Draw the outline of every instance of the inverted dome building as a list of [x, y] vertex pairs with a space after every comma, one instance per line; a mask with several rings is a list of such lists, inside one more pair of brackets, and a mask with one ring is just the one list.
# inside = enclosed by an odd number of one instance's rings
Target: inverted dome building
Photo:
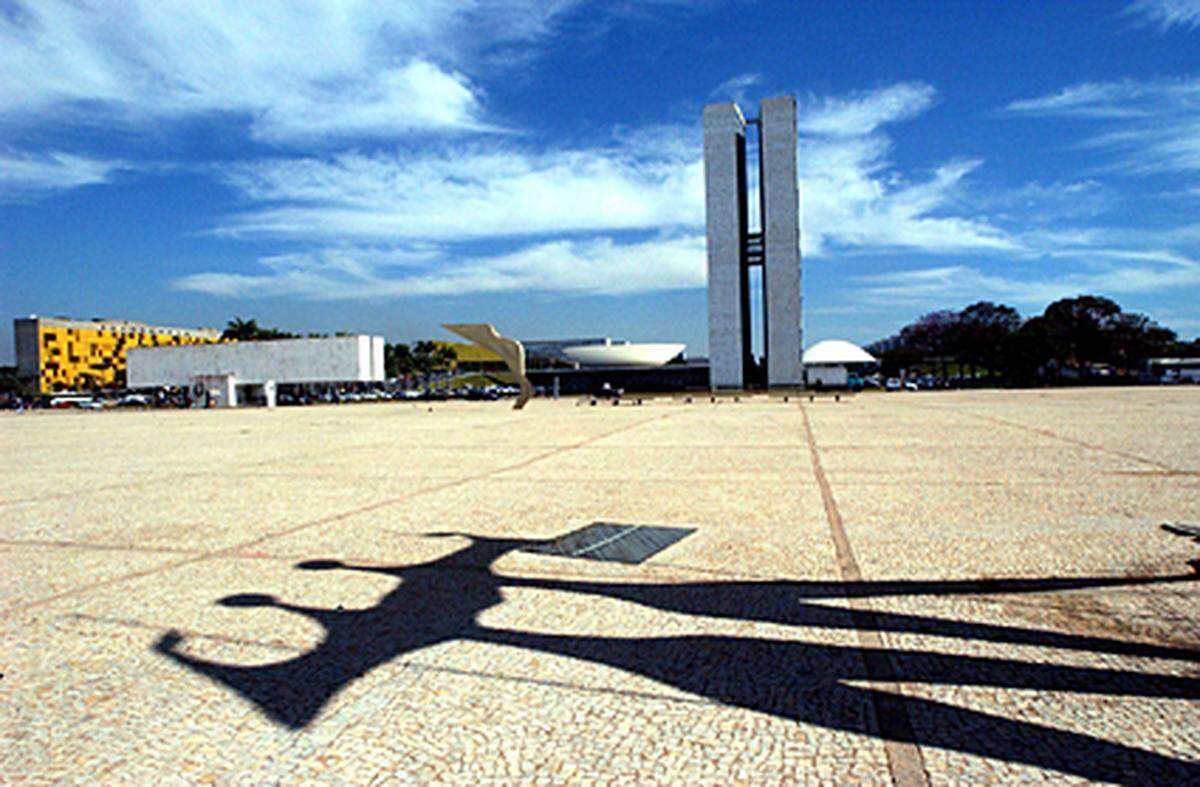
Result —
[[848, 383], [849, 372], [876, 362], [876, 358], [862, 348], [848, 341], [835, 339], [821, 341], [809, 347], [803, 354], [804, 371], [807, 387], [845, 387]]
[[590, 344], [566, 346], [561, 349], [566, 358], [583, 366], [622, 366], [651, 368], [664, 365], [684, 352], [686, 345], [681, 343], [637, 343], [607, 341], [603, 344]]

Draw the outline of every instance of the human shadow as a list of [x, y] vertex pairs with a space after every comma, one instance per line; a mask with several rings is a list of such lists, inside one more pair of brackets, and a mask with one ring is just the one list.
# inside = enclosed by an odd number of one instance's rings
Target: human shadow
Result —
[[[398, 586], [366, 609], [322, 609], [289, 604], [262, 594], [238, 594], [219, 601], [226, 606], [270, 606], [306, 616], [324, 628], [323, 640], [311, 650], [279, 663], [250, 666], [220, 664], [185, 653], [178, 632], [167, 632], [154, 647], [159, 653], [237, 692], [277, 722], [294, 729], [307, 727], [338, 692], [371, 670], [402, 655], [450, 640], [468, 640], [559, 655], [613, 667], [669, 685], [700, 698], [829, 728], [1022, 763], [1094, 780], [1200, 780], [1198, 763], [1005, 714], [957, 706], [912, 693], [899, 696], [895, 683], [1084, 693], [1097, 696], [1200, 700], [1200, 680], [1104, 666], [1071, 666], [1012, 655], [1004, 657], [942, 652], [901, 647], [883, 649], [835, 643], [840, 637], [822, 632], [872, 625], [882, 631], [930, 635], [970, 643], [986, 642], [1198, 663], [1198, 649], [927, 616], [873, 611], [868, 622], [848, 608], [818, 602], [822, 599], [1024, 593], [1197, 581], [1198, 573], [1145, 577], [1064, 577], [931, 581], [832, 582], [816, 581], [712, 582], [674, 584], [585, 581], [508, 576], [495, 573], [492, 565], [507, 552], [541, 542], [468, 536], [469, 545], [438, 559], [406, 566], [355, 566], [327, 560], [305, 561], [296, 567], [310, 571], [353, 570], [396, 578]], [[479, 615], [502, 602], [502, 587], [593, 595], [683, 615], [756, 621], [810, 629], [818, 641], [701, 634], [641, 637], [568, 635], [481, 626]], [[883, 687], [853, 685], [884, 680]], [[889, 676], [881, 676], [880, 664], [888, 664]]]

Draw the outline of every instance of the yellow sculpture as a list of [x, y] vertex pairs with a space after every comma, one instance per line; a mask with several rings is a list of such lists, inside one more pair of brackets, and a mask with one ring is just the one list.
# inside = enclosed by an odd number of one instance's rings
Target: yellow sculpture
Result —
[[500, 356], [516, 379], [520, 392], [513, 409], [521, 410], [533, 395], [534, 390], [525, 373], [526, 369], [525, 349], [519, 341], [503, 337], [492, 324], [442, 324], [444, 328]]

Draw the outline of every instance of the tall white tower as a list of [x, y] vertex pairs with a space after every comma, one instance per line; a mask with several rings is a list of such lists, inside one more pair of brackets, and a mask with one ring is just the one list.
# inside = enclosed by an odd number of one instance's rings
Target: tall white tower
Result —
[[[708, 276], [710, 382], [712, 388], [741, 388], [749, 386], [799, 386], [801, 382], [801, 273], [796, 152], [796, 102], [792, 96], [763, 99], [758, 118], [747, 120], [734, 103], [708, 105], [704, 111], [704, 134]], [[764, 364], [757, 368], [751, 348], [750, 293], [750, 268], [762, 267]], [[746, 138], [749, 129], [757, 131], [761, 228], [749, 231]], [[752, 371], [759, 367], [763, 373], [756, 379]]]

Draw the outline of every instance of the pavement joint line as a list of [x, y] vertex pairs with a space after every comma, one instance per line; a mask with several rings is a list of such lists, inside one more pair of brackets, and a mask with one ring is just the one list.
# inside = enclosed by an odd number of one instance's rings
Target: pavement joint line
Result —
[[1170, 465], [1129, 452], [1111, 449], [1049, 430], [994, 416], [973, 412], [962, 408], [936, 407], [909, 402], [903, 402], [904, 405], [929, 410], [954, 413], [1021, 430], [1101, 453], [1145, 464], [1170, 473], [1188, 473], [1192, 471], [1175, 468]]
[[[107, 551], [155, 554], [204, 555], [212, 550], [163, 547], [36, 539], [0, 539], [0, 547], [41, 547], [87, 551]], [[769, 575], [735, 571], [728, 571], [677, 563], [655, 562], [651, 559], [640, 565], [641, 569], [655, 574], [664, 579], [682, 578], [698, 574], [770, 581], [799, 580], [803, 578], [784, 575]], [[237, 551], [226, 556], [232, 559], [273, 561], [293, 564], [308, 558], [308, 556], [247, 551]], [[349, 555], [342, 555], [337, 559], [356, 566], [395, 567], [395, 561]], [[443, 567], [442, 571], [485, 571], [484, 567], [465, 566]], [[605, 577], [629, 577], [628, 570], [611, 569], [600, 573]], [[595, 568], [589, 572], [565, 574], [582, 578], [593, 578], [600, 569]], [[426, 539], [427, 535], [416, 533], [396, 534], [409, 538]], [[554, 572], [554, 576], [564, 575], [560, 567]]]
[[[189, 638], [193, 638], [223, 643], [262, 648], [262, 649], [299, 654], [306, 652], [307, 648], [277, 641], [273, 642], [208, 633], [196, 630], [176, 627], [175, 629]], [[160, 632], [168, 627], [153, 624], [134, 619], [91, 615], [80, 613], [68, 613], [64, 617], [73, 620]]]
[[408, 501], [414, 498], [482, 480], [507, 471], [528, 467], [538, 462], [583, 446], [672, 416], [674, 412], [639, 420], [537, 455], [503, 467], [467, 476], [346, 511], [323, 517], [260, 536], [242, 543], [192, 556], [184, 559], [101, 580], [32, 601], [0, 609], [0, 620], [22, 612], [67, 598], [125, 582], [142, 578], [218, 557], [234, 557], [237, 553], [275, 539], [292, 535], [314, 527], [339, 521]]
[[[864, 653], [862, 657], [867, 673], [879, 689], [870, 693], [880, 736], [883, 740], [888, 767], [893, 783], [902, 787], [929, 787], [929, 778], [905, 703], [904, 686], [900, 683], [895, 667], [887, 653], [878, 621], [870, 600], [847, 595], [848, 610]], [[839, 571], [844, 583], [861, 583], [863, 578], [847, 534], [831, 488], [823, 469], [806, 407], [802, 403], [799, 408], [810, 455], [814, 477], [819, 488], [835, 548]]]
[[[162, 484], [167, 481], [179, 481], [215, 475], [225, 475], [224, 471], [209, 469], [181, 470], [164, 472], [153, 477], [126, 481], [76, 490], [8, 500], [0, 500], [0, 506], [34, 503], [70, 498], [76, 498], [120, 490], [132, 490], [147, 486]], [[279, 461], [293, 460], [305, 457], [320, 458], [337, 452], [362, 448], [381, 447], [388, 443], [376, 442], [353, 446], [344, 446], [331, 448], [320, 454], [309, 451], [296, 455], [260, 460], [248, 463], [245, 467], [252, 468], [261, 467]], [[255, 476], [264, 475], [255, 472]]]

